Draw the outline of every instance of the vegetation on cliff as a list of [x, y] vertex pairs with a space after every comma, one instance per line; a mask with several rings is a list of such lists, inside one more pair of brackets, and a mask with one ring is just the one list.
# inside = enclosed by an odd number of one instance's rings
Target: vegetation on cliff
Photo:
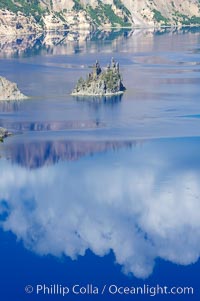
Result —
[[40, 4], [40, 0], [31, 0], [33, 1], [25, 0], [19, 0], [15, 1], [9, 0], [1, 0], [0, 3], [0, 9], [6, 9], [14, 13], [22, 12], [25, 16], [33, 16], [35, 20], [35, 21], [40, 23], [42, 20], [42, 16], [45, 11], [41, 6]]
[[131, 14], [128, 9], [126, 9], [124, 5], [123, 6], [119, 0], [118, 0], [114, 2], [116, 2], [117, 6], [116, 7], [120, 9], [123, 13], [123, 16], [120, 16], [115, 13], [112, 8], [112, 5], [108, 4], [105, 4], [99, 1], [99, 5], [97, 7], [93, 8], [92, 6], [88, 5], [86, 9], [88, 13], [97, 26], [102, 26], [102, 19], [104, 23], [110, 23], [114, 27], [117, 25], [124, 27], [129, 26], [130, 28], [131, 24], [131, 21], [130, 23], [131, 18]]
[[[49, 0], [0, 0], [0, 34], [11, 34], [20, 32], [46, 30], [86, 29], [93, 30], [97, 28], [110, 27], [152, 26], [159, 27], [163, 26], [200, 25], [200, 12], [199, 8], [200, 0], [185, 0], [183, 5], [180, 0], [166, 0], [163, 6], [163, 0], [136, 0], [132, 1], [126, 0], [71, 0], [67, 1]], [[20, 18], [20, 14], [26, 17], [27, 20]], [[12, 12], [14, 16], [9, 16], [8, 12]], [[31, 26], [24, 26], [26, 22]], [[7, 17], [5, 11], [7, 9]], [[9, 32], [9, 26], [11, 27]]]

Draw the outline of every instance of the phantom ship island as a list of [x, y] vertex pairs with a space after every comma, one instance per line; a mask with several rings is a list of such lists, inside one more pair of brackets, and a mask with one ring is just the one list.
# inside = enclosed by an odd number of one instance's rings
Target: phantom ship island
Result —
[[104, 71], [102, 71], [101, 67], [98, 61], [97, 60], [94, 66], [93, 65], [93, 70], [88, 76], [85, 81], [82, 77], [78, 80], [78, 81], [74, 89], [71, 94], [71, 95], [76, 96], [107, 96], [118, 95], [123, 94], [126, 89], [123, 84], [122, 81], [122, 77], [120, 73], [119, 67], [119, 63], [114, 60], [114, 58], [112, 58], [111, 63], [106, 67]]

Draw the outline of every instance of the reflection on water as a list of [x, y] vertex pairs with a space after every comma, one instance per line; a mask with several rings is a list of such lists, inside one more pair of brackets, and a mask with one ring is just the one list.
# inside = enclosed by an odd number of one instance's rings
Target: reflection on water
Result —
[[121, 94], [117, 95], [111, 96], [89, 96], [91, 97], [85, 96], [73, 96], [73, 98], [77, 101], [89, 102], [93, 102], [95, 104], [106, 104], [110, 105], [114, 104], [114, 105], [122, 101], [122, 99], [123, 95]]
[[[70, 33], [60, 37], [62, 41], [56, 40], [55, 33], [49, 39], [53, 38], [52, 52], [46, 51], [47, 36], [43, 37], [41, 42], [37, 36], [37, 45], [36, 49], [43, 45], [43, 51], [38, 53], [30, 52], [30, 57], [18, 57], [6, 59], [1, 59], [1, 73], [10, 80], [18, 83], [20, 90], [26, 95], [32, 96], [30, 100], [15, 104], [0, 104], [0, 126], [6, 127], [11, 131], [28, 132], [31, 136], [37, 131], [63, 133], [68, 140], [73, 139], [73, 133], [79, 131], [82, 140], [85, 133], [85, 140], [100, 139], [107, 140], [137, 140], [137, 138], [199, 136], [199, 118], [182, 118], [182, 116], [191, 116], [200, 112], [199, 95], [200, 91], [199, 78], [199, 68], [200, 58], [194, 51], [199, 48], [200, 34], [199, 28], [180, 30], [172, 29], [163, 29], [159, 32], [152, 29], [128, 31], [100, 32], [95, 33], [84, 41], [67, 41]], [[127, 89], [122, 98], [118, 97], [109, 98], [73, 97], [70, 94], [80, 76], [85, 77], [90, 71], [90, 67], [98, 57], [102, 66], [106, 66], [111, 57], [113, 52], [122, 69], [123, 81]], [[31, 37], [29, 42], [33, 41], [35, 37]], [[73, 51], [68, 51], [71, 46]]]
[[20, 107], [21, 101], [0, 101], [0, 112], [14, 112], [19, 111]]
[[114, 47], [115, 42], [125, 39], [132, 35], [132, 31], [128, 29], [126, 30], [118, 29], [120, 30], [111, 30], [91, 32], [87, 31], [72, 31], [74, 32], [67, 31], [62, 34], [53, 32], [37, 35], [26, 35], [18, 37], [12, 36], [2, 36], [0, 43], [0, 56], [5, 57], [16, 56], [14, 57], [23, 56], [28, 56], [44, 54], [73, 54], [81, 52], [89, 52], [87, 51], [95, 52], [96, 48], [94, 43], [92, 48], [91, 45], [87, 45], [87, 41], [96, 42], [100, 40], [103, 41], [107, 44], [107, 47]]
[[[1, 74], [16, 83], [24, 94], [32, 96], [29, 100], [16, 103], [0, 103], [0, 125], [14, 131], [15, 135], [5, 140], [0, 146], [0, 233], [3, 243], [2, 249], [6, 255], [1, 257], [3, 265], [2, 283], [15, 283], [14, 296], [28, 282], [35, 281], [60, 283], [69, 276], [72, 282], [81, 281], [101, 282], [105, 280], [101, 274], [106, 275], [108, 282], [114, 280], [120, 285], [144, 282], [133, 277], [126, 277], [126, 272], [141, 278], [149, 277], [148, 281], [154, 284], [160, 283], [162, 274], [163, 284], [182, 285], [182, 279], [188, 286], [188, 268], [191, 272], [190, 285], [199, 282], [192, 273], [199, 268], [200, 263], [188, 266], [198, 260], [200, 253], [200, 201], [199, 182], [200, 178], [199, 137], [200, 114], [199, 57], [200, 29], [164, 29], [156, 32], [152, 29], [128, 31], [100, 32], [88, 35], [88, 33], [66, 33], [60, 36], [55, 33], [49, 35], [0, 39]], [[105, 98], [74, 98], [70, 94], [79, 77], [88, 74], [90, 67], [97, 58], [104, 67], [113, 54], [119, 62], [127, 89], [123, 97]], [[64, 262], [60, 262], [57, 270], [52, 268], [56, 258], [64, 256]], [[23, 278], [17, 274], [21, 264], [24, 268]], [[94, 259], [101, 265], [100, 269], [93, 266]], [[20, 254], [14, 258], [13, 253], [20, 247]], [[80, 255], [82, 255], [77, 262], [70, 261]], [[18, 269], [11, 259], [18, 263]], [[87, 274], [89, 266], [92, 274]], [[177, 278], [177, 270], [182, 272]], [[35, 254], [55, 256], [39, 256]], [[43, 269], [47, 273], [41, 275]], [[120, 265], [114, 266], [114, 261]]]
[[19, 122], [13, 121], [15, 122], [9, 121], [11, 122], [4, 121], [6, 122], [0, 122], [0, 126], [7, 128], [11, 128], [15, 131], [44, 131], [59, 131], [67, 129], [83, 129], [88, 128], [92, 129], [105, 126], [105, 125], [97, 120], [96, 121], [88, 120], [80, 121], [82, 120], [72, 120], [70, 121], [56, 121], [46, 122], [48, 121], [26, 122], [27, 121], [22, 122], [18, 121]]
[[55, 141], [38, 141], [26, 143], [22, 142], [12, 143], [5, 145], [2, 150], [0, 146], [0, 155], [4, 156], [13, 162], [30, 169], [58, 163], [60, 161], [72, 161], [77, 160], [84, 156], [88, 155], [92, 156], [96, 153], [99, 153], [111, 150], [117, 150], [124, 147], [128, 148], [134, 146], [132, 145], [141, 144], [141, 142], [136, 142], [102, 141], [96, 141], [98, 142], [90, 141]]
[[[151, 29], [141, 30], [137, 29], [133, 30], [126, 29], [112, 30], [105, 30], [92, 32], [86, 31], [72, 31], [74, 32], [67, 31], [62, 34], [54, 32], [36, 35], [12, 36], [1, 36], [0, 45], [0, 57], [18, 57], [22, 56], [29, 57], [35, 55], [49, 54], [54, 55], [69, 55], [79, 53], [90, 53], [99, 52], [102, 48], [105, 51], [110, 53], [118, 51], [120, 47], [125, 48], [122, 52], [129, 52], [133, 48], [137, 51], [141, 51], [145, 48], [145, 44], [140, 44], [139, 38], [143, 35], [149, 42], [152, 38], [152, 43], [155, 36], [158, 35], [171, 34], [175, 36], [181, 33], [186, 34], [192, 34], [194, 36], [199, 33], [199, 28], [196, 27], [192, 28], [187, 28], [178, 29], [176, 28]], [[125, 45], [130, 38], [130, 44], [128, 48]], [[135, 43], [130, 47], [133, 38], [134, 36]], [[194, 51], [198, 54], [198, 49]]]
[[[64, 254], [73, 259], [80, 255], [84, 256], [87, 249], [99, 256], [104, 256], [112, 250], [118, 263], [122, 266], [125, 273], [132, 273], [138, 277], [147, 277], [152, 273], [156, 257], [178, 264], [186, 265], [196, 262], [200, 254], [200, 197], [199, 184], [200, 178], [199, 139], [189, 138], [191, 139], [173, 139], [152, 141], [136, 147], [120, 149], [115, 153], [112, 149], [103, 155], [97, 154], [92, 157], [84, 157], [73, 163], [69, 161], [59, 162], [54, 165], [45, 165], [37, 169], [26, 169], [21, 166], [21, 157], [17, 158], [18, 150], [17, 148], [14, 166], [9, 160], [0, 159], [0, 199], [1, 225], [5, 231], [12, 231], [18, 239], [22, 239], [27, 248], [41, 255], [51, 254], [58, 257]], [[74, 144], [70, 142], [68, 146], [59, 144], [59, 149], [64, 148], [63, 156], [65, 157], [67, 147], [78, 154], [85, 148], [87, 153], [91, 146], [87, 144]], [[111, 149], [116, 146], [108, 144]], [[102, 148], [106, 147], [102, 143]]]

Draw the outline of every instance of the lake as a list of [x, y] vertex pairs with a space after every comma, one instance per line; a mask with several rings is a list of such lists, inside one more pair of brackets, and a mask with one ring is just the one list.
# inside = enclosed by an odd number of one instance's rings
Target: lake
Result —
[[[21, 102], [0, 102], [0, 126], [5, 127], [15, 134], [0, 144], [0, 179], [1, 293], [4, 300], [149, 300], [199, 300], [200, 296], [198, 279], [200, 268], [200, 116], [200, 28], [184, 28], [179, 30], [174, 29], [152, 30], [126, 30], [98, 32], [89, 35], [84, 32], [46, 35], [2, 38], [0, 44], [0, 74], [17, 83], [21, 91], [32, 98]], [[124, 84], [127, 89], [123, 96], [107, 97], [74, 97], [70, 94], [79, 76], [86, 77], [97, 58], [102, 66], [106, 66], [113, 56], [119, 62]]]

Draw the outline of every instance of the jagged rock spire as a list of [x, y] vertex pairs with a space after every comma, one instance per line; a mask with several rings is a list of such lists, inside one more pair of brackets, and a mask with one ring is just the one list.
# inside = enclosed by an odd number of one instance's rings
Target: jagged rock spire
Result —
[[77, 84], [75, 88], [72, 93], [72, 95], [85, 95], [89, 96], [100, 95], [111, 95], [122, 94], [126, 89], [123, 84], [121, 75], [119, 71], [119, 63], [114, 60], [114, 58], [111, 59], [111, 66], [109, 63], [103, 72], [101, 68], [101, 67], [97, 59], [93, 68], [93, 72], [88, 74], [89, 75], [86, 80], [80, 79], [82, 80], [79, 79]]

